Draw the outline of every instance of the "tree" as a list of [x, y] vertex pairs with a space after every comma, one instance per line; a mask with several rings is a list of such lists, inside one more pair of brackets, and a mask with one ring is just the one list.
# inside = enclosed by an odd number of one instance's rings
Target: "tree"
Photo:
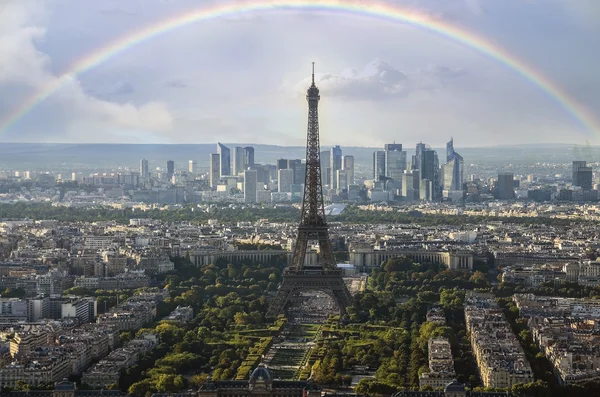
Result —
[[27, 392], [31, 390], [31, 386], [29, 384], [22, 380], [17, 380], [15, 384], [15, 390], [19, 391], [23, 391]]
[[517, 384], [512, 387], [511, 391], [515, 397], [552, 397], [552, 392], [546, 382], [539, 380], [525, 384]]
[[140, 381], [135, 383], [134, 383], [129, 387], [128, 392], [131, 395], [137, 397], [144, 397], [149, 394], [156, 390], [153, 384], [150, 379], [144, 379]]
[[480, 271], [475, 271], [471, 277], [470, 277], [469, 281], [474, 283], [478, 285], [482, 285], [482, 286], [487, 284], [487, 279], [485, 274]]

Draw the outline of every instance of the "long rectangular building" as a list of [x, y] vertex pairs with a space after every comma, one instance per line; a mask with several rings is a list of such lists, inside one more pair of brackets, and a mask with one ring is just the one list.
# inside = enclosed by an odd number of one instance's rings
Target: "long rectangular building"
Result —
[[528, 383], [534, 380], [531, 367], [519, 342], [513, 332], [501, 309], [497, 307], [496, 301], [492, 295], [469, 292], [467, 296], [464, 309], [467, 330], [470, 335], [471, 344], [483, 385], [489, 388], [509, 388], [518, 383]]

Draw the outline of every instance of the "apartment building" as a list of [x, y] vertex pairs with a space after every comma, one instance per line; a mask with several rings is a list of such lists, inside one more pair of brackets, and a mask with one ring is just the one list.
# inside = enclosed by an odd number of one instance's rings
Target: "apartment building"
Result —
[[518, 383], [528, 383], [534, 380], [530, 365], [520, 344], [511, 329], [501, 309], [497, 307], [494, 297], [490, 294], [483, 294], [468, 292], [465, 304], [465, 316], [466, 324], [470, 337], [471, 345], [476, 361], [481, 379], [485, 387], [494, 388], [509, 388]]

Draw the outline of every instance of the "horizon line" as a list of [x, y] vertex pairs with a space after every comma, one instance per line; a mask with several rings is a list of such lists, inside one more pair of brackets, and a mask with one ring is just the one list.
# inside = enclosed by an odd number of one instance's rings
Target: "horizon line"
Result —
[[[198, 145], [216, 145], [220, 143], [234, 147], [240, 145], [245, 145], [249, 146], [253, 145], [289, 148], [305, 148], [305, 145], [289, 145], [262, 143], [234, 142], [218, 142], [196, 143], [158, 143], [112, 142], [26, 142], [11, 141], [7, 142], [0, 142], [0, 145], [6, 144], [29, 145], [118, 145], [159, 146]], [[504, 144], [497, 144], [468, 146], [456, 145], [461, 148], [475, 149], [480, 148], [508, 147], [529, 146], [557, 146], [592, 147], [596, 147], [600, 148], [600, 143], [596, 144], [587, 143], [581, 144], [565, 142], [554, 143], [552, 142], [544, 142], [540, 143], [526, 143]], [[322, 144], [321, 146], [329, 147], [338, 145], [342, 147], [352, 148], [374, 149], [383, 148], [384, 143], [380, 146], [342, 145], [336, 144]], [[428, 145], [431, 147], [435, 147], [435, 145]], [[405, 146], [408, 148], [412, 148], [412, 146]], [[440, 146], [441, 149], [446, 146]]]

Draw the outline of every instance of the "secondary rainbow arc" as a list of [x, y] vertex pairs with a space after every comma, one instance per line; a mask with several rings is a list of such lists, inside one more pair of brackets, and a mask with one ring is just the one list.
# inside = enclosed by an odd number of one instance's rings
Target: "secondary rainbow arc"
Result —
[[0, 135], [17, 122], [23, 118], [37, 106], [61, 87], [63, 82], [97, 66], [134, 46], [150, 40], [157, 36], [187, 25], [206, 20], [247, 13], [277, 10], [297, 10], [310, 9], [349, 13], [392, 20], [420, 27], [463, 44], [503, 64], [537, 87], [546, 94], [587, 129], [596, 134], [600, 133], [600, 124], [585, 107], [581, 105], [561, 88], [527, 63], [515, 57], [503, 48], [480, 36], [444, 21], [410, 10], [387, 4], [374, 2], [369, 4], [340, 0], [253, 0], [245, 2], [239, 2], [208, 7], [204, 7], [165, 19], [128, 34], [88, 54], [74, 63], [60, 76], [43, 87], [19, 105], [0, 121]]

